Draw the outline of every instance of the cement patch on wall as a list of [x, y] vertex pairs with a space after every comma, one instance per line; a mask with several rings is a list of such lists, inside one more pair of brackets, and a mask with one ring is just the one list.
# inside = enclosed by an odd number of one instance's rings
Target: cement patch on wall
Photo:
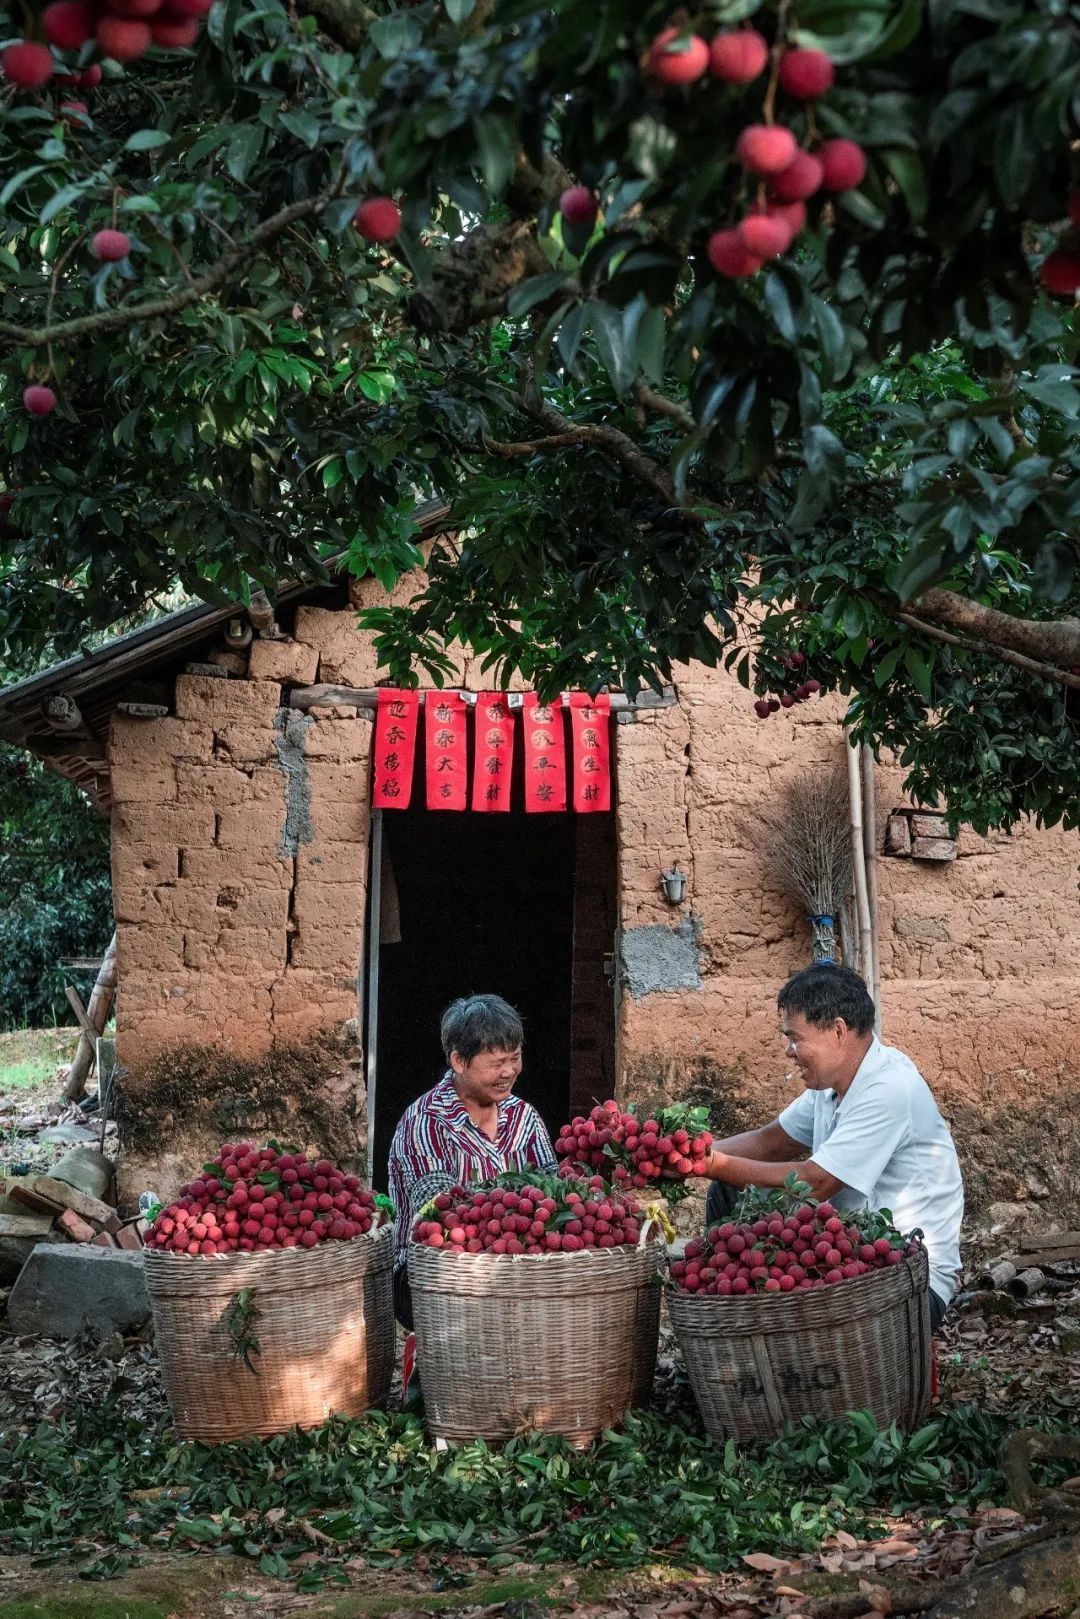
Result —
[[629, 930], [622, 935], [620, 950], [622, 981], [635, 1001], [653, 993], [691, 989], [700, 990], [702, 986], [699, 951], [700, 924], [696, 918], [686, 918], [674, 929], [661, 924], [651, 924]]
[[311, 797], [304, 753], [305, 734], [312, 723], [310, 716], [283, 708], [278, 711], [274, 724], [274, 743], [280, 766], [287, 778], [286, 818], [278, 853], [280, 858], [295, 857], [300, 845], [313, 842], [315, 837], [311, 816]]

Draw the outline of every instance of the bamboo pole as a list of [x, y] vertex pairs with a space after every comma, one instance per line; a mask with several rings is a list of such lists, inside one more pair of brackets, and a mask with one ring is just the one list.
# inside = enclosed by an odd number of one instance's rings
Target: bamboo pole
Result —
[[[103, 958], [86, 1010], [87, 1025], [99, 1035], [103, 1032], [112, 1002], [117, 980], [117, 935], [115, 930]], [[82, 1096], [87, 1078], [95, 1058], [95, 1043], [87, 1029], [83, 1026], [78, 1047], [70, 1067], [63, 1093], [65, 1101], [76, 1101]]]
[[871, 976], [868, 983], [875, 1008], [875, 1033], [881, 1033], [881, 994], [877, 881], [877, 814], [876, 810], [875, 761], [871, 748], [865, 744], [860, 748], [863, 824], [863, 842], [870, 927], [870, 956]]
[[871, 923], [867, 890], [862, 807], [862, 797], [858, 749], [852, 744], [848, 733], [845, 729], [845, 742], [847, 757], [854, 880], [855, 884], [857, 936], [860, 975], [869, 983], [872, 978], [871, 947]]

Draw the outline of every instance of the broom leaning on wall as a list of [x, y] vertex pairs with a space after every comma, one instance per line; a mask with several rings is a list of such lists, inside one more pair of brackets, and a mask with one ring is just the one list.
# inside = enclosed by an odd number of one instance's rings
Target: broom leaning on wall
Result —
[[777, 888], [801, 907], [811, 927], [813, 961], [837, 962], [837, 929], [840, 933], [844, 961], [858, 968], [848, 907], [853, 886], [852, 849], [848, 785], [845, 773], [836, 769], [799, 777], [788, 783], [755, 820], [755, 831], [769, 834], [763, 848], [769, 874]]

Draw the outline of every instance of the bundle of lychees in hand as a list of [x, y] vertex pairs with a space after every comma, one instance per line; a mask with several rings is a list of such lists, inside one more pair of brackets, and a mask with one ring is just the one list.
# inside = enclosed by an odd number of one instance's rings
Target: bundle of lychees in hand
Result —
[[632, 1200], [609, 1189], [599, 1175], [577, 1184], [533, 1171], [507, 1172], [479, 1188], [457, 1186], [437, 1196], [422, 1209], [412, 1231], [413, 1242], [448, 1253], [541, 1254], [578, 1251], [588, 1248], [608, 1249], [638, 1243], [642, 1228], [642, 1212]]
[[560, 1173], [571, 1174], [590, 1168], [602, 1170], [616, 1184], [640, 1188], [659, 1184], [667, 1201], [676, 1202], [686, 1195], [685, 1177], [702, 1173], [714, 1139], [707, 1129], [708, 1109], [678, 1104], [647, 1112], [636, 1103], [624, 1111], [611, 1099], [563, 1126], [555, 1143], [556, 1154], [564, 1160]]
[[359, 1179], [324, 1158], [313, 1161], [298, 1151], [281, 1151], [274, 1142], [261, 1149], [247, 1142], [224, 1146], [213, 1161], [204, 1165], [203, 1173], [182, 1188], [178, 1199], [157, 1211], [146, 1237], [146, 1246], [189, 1255], [208, 1255], [299, 1247], [310, 1248], [329, 1240], [348, 1240], [366, 1234], [392, 1216], [390, 1203], [362, 1186]]
[[758, 1292], [787, 1293], [838, 1284], [902, 1262], [918, 1245], [918, 1234], [905, 1239], [892, 1223], [888, 1211], [838, 1211], [830, 1202], [788, 1204], [788, 1212], [776, 1207], [776, 1195], [758, 1195], [745, 1199], [731, 1220], [711, 1227], [703, 1238], [693, 1238], [686, 1246], [683, 1258], [671, 1262], [671, 1275], [680, 1290], [696, 1294], [741, 1295]]

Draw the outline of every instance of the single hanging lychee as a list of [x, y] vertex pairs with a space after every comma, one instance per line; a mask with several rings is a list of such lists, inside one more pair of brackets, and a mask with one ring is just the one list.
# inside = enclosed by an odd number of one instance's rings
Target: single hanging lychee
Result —
[[384, 244], [395, 239], [400, 229], [402, 218], [400, 208], [390, 197], [374, 197], [366, 200], [358, 206], [353, 218], [353, 224], [360, 235], [370, 242]]
[[758, 77], [768, 61], [769, 47], [763, 36], [754, 29], [740, 29], [716, 34], [709, 48], [710, 69], [713, 76], [727, 83], [746, 84]]
[[823, 167], [822, 187], [827, 191], [842, 192], [853, 189], [860, 185], [866, 173], [867, 164], [864, 152], [855, 142], [845, 139], [834, 139], [824, 143], [816, 154]]
[[35, 42], [23, 40], [7, 47], [0, 56], [0, 71], [6, 79], [20, 89], [37, 89], [47, 82], [53, 71], [53, 58], [47, 46]]
[[798, 150], [794, 135], [788, 130], [779, 126], [758, 124], [745, 127], [737, 139], [736, 154], [743, 166], [755, 174], [770, 177], [780, 173], [791, 165]]
[[599, 206], [596, 196], [590, 188], [579, 185], [567, 189], [561, 194], [559, 207], [563, 217], [570, 225], [589, 225], [595, 221], [599, 212]]
[[779, 84], [786, 93], [800, 100], [814, 99], [830, 89], [835, 79], [835, 71], [832, 61], [824, 52], [814, 49], [796, 48], [786, 51], [781, 60], [779, 74]]
[[649, 49], [648, 66], [650, 74], [661, 82], [670, 85], [685, 85], [695, 82], [707, 72], [710, 61], [709, 45], [697, 35], [678, 28], [670, 28], [657, 35]]

